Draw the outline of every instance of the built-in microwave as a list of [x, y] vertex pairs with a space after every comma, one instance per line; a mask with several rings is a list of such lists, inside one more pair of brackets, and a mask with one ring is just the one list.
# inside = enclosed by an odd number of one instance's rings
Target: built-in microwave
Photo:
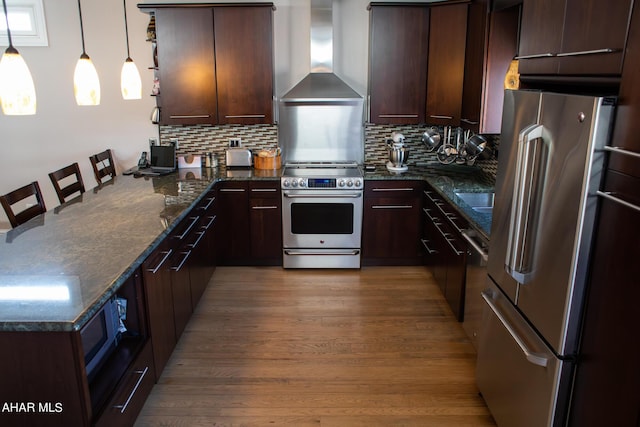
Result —
[[87, 376], [90, 382], [96, 373], [116, 347], [117, 347], [121, 332], [121, 320], [126, 312], [126, 300], [118, 297], [114, 297], [107, 302], [91, 319], [80, 331], [82, 344], [84, 353], [85, 367]]

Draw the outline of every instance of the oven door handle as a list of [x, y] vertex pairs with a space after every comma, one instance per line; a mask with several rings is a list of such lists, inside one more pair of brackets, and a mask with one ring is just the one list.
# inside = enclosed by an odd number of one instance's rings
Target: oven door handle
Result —
[[284, 252], [287, 255], [347, 255], [358, 255], [361, 251], [357, 249], [349, 250], [334, 250], [326, 251], [328, 250], [323, 251], [305, 250], [295, 250], [285, 249]]
[[311, 194], [295, 193], [295, 194], [287, 192], [283, 192], [283, 196], [287, 198], [358, 198], [362, 197], [362, 193], [341, 193], [343, 192], [337, 193], [333, 193], [327, 194], [329, 193], [321, 194], [315, 193]]

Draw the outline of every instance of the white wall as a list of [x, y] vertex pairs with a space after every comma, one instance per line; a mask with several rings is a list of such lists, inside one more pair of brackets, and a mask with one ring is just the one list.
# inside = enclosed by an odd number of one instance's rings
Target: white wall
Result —
[[[79, 162], [86, 188], [94, 188], [95, 182], [88, 157], [107, 148], [113, 149], [118, 173], [136, 164], [139, 152], [148, 149], [148, 138], [158, 135], [158, 128], [150, 123], [149, 117], [155, 102], [151, 95], [152, 71], [146, 68], [152, 64], [151, 45], [145, 41], [148, 16], [139, 11], [134, 0], [127, 1], [131, 55], [141, 72], [143, 81], [143, 100], [123, 101], [119, 87], [120, 70], [126, 56], [122, 0], [82, 1], [86, 50], [97, 68], [101, 82], [102, 98], [100, 106], [80, 107], [75, 104], [72, 79], [75, 65], [82, 51], [77, 4], [76, 0], [44, 0], [49, 47], [18, 47], [33, 75], [37, 95], [38, 109], [35, 116], [5, 116], [0, 113], [0, 195], [35, 180], [39, 181], [48, 209], [55, 207], [58, 202], [48, 177], [48, 173], [74, 162]], [[309, 0], [274, 0], [275, 78], [276, 95], [282, 95], [309, 72]], [[368, 46], [368, 0], [334, 0], [334, 71], [362, 95], [366, 95]], [[142, 3], [174, 3], [194, 1], [147, 0]], [[7, 221], [3, 210], [0, 214], [0, 223]], [[226, 1], [232, 3], [244, 0]]]

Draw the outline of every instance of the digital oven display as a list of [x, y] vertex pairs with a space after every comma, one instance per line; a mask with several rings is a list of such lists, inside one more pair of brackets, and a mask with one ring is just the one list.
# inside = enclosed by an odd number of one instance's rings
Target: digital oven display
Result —
[[323, 179], [317, 178], [309, 178], [308, 181], [308, 188], [336, 188], [336, 179], [322, 178]]

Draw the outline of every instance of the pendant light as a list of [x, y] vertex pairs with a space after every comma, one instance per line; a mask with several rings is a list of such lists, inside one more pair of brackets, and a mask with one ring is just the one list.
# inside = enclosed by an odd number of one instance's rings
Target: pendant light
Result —
[[0, 62], [0, 101], [2, 106], [2, 110], [5, 115], [32, 115], [36, 113], [36, 97], [34, 85], [31, 74], [27, 65], [17, 50], [12, 44], [11, 32], [10, 32], [6, 0], [3, 0], [3, 4], [6, 23], [9, 46], [4, 53]]
[[125, 26], [127, 57], [123, 65], [121, 73], [121, 89], [122, 95], [124, 100], [141, 99], [142, 97], [142, 86], [140, 72], [130, 56], [128, 30], [126, 4], [126, 0], [123, 0]]
[[100, 105], [100, 84], [97, 72], [89, 56], [86, 54], [85, 47], [81, 7], [80, 0], [78, 0], [82, 46], [82, 53], [76, 65], [74, 75], [74, 92], [77, 104], [81, 106]]

